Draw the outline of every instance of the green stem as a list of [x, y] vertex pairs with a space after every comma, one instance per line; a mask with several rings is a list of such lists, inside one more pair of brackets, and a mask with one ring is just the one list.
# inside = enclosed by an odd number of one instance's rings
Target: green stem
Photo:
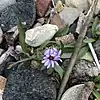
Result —
[[20, 60], [10, 65], [8, 68], [9, 69], [14, 66], [20, 63], [25, 62], [31, 60], [41, 61], [39, 60], [41, 59], [35, 58], [32, 56], [31, 57]]

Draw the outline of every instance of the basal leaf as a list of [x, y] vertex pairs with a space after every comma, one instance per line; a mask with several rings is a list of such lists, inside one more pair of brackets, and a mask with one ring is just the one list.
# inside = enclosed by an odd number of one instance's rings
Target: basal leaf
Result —
[[28, 48], [26, 43], [25, 42], [25, 32], [22, 26], [22, 24], [19, 18], [18, 22], [18, 26], [19, 36], [19, 41], [22, 48], [24, 52], [30, 52], [29, 48]]
[[89, 50], [88, 46], [85, 46], [81, 48], [78, 55], [77, 59], [79, 59], [85, 55], [88, 51]]
[[96, 28], [99, 21], [100, 20], [96, 17], [93, 23], [92, 28], [92, 34], [95, 35], [96, 33]]

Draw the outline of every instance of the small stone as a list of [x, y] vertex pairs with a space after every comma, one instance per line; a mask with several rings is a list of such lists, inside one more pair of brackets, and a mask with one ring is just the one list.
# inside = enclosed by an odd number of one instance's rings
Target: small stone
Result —
[[[2, 2], [3, 4], [1, 5], [5, 5], [5, 7], [0, 6], [1, 7], [3, 8], [0, 8], [1, 9], [2, 9], [0, 12], [0, 22], [1, 28], [4, 30], [2, 31], [7, 31], [13, 27], [17, 25], [18, 20], [19, 16], [21, 20], [23, 23], [26, 23], [25, 27], [29, 27], [30, 26], [34, 23], [36, 14], [35, 5], [35, 0], [15, 0], [15, 2], [12, 0], [4, 0], [4, 2]], [[8, 3], [9, 2], [11, 3]], [[1, 3], [1, 1], [0, 2]]]
[[79, 16], [82, 11], [83, 10], [80, 10], [76, 8], [68, 7], [64, 7], [64, 8], [59, 14], [60, 17], [64, 23], [64, 24], [68, 24], [69, 25], [73, 24], [73, 23]]
[[5, 86], [7, 79], [5, 77], [1, 76], [0, 77], [0, 100], [3, 100], [2, 97]]
[[56, 85], [46, 73], [33, 68], [33, 67], [26, 66], [22, 65], [20, 65], [17, 69], [17, 70], [12, 71], [10, 75], [8, 77], [8, 81], [7, 81], [5, 89], [3, 95], [3, 100], [56, 100]]
[[52, 39], [52, 38], [58, 30], [58, 27], [56, 25], [48, 24], [44, 24], [46, 25], [36, 27], [32, 29], [26, 31], [25, 34], [26, 34], [25, 41], [28, 45], [35, 47], [39, 46], [49, 40]]
[[23, 51], [21, 46], [19, 45], [17, 45], [15, 49], [17, 53], [22, 53]]
[[51, 0], [37, 0], [36, 3], [36, 7], [38, 16], [43, 17], [48, 9], [51, 3]]
[[0, 77], [0, 90], [4, 91], [2, 90], [4, 90], [7, 79], [5, 77], [1, 76]]
[[73, 34], [70, 33], [70, 34], [59, 37], [57, 37], [54, 39], [58, 42], [62, 42], [64, 45], [72, 43], [75, 43], [75, 39]]
[[45, 18], [40, 18], [36, 20], [41, 24], [44, 24], [45, 20]]

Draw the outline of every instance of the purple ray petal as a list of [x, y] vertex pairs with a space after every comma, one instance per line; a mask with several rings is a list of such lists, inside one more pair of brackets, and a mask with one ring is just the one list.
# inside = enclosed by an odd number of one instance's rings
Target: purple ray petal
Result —
[[46, 56], [46, 58], [50, 57], [50, 54], [44, 55]]
[[55, 61], [60, 60], [60, 56], [56, 56], [55, 58], [54, 56], [54, 60], [57, 60]]
[[50, 49], [50, 55], [54, 53], [54, 50], [52, 49]]
[[55, 63], [58, 67], [59, 65], [57, 61], [56, 60]]
[[49, 55], [50, 53], [50, 49], [46, 49], [48, 50], [45, 50], [44, 55]]
[[44, 66], [46, 66], [50, 64], [50, 60], [48, 58], [44, 64]]
[[40, 63], [45, 63], [47, 61], [45, 60], [44, 60]]
[[52, 68], [54, 68], [54, 61], [51, 61]]
[[59, 50], [58, 55], [61, 55], [61, 50]]
[[62, 62], [61, 58], [60, 60], [59, 58], [60, 62]]
[[47, 67], [47, 69], [50, 68], [51, 64], [50, 63]]
[[56, 52], [57, 52], [59, 51], [55, 48], [52, 49]]
[[42, 58], [44, 59], [48, 59], [48, 57], [46, 56], [44, 57]]

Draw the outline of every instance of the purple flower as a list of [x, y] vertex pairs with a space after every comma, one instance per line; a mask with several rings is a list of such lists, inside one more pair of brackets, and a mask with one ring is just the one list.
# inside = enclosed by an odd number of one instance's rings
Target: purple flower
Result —
[[49, 48], [45, 50], [43, 59], [42, 63], [44, 63], [44, 66], [48, 67], [46, 68], [53, 67], [54, 67], [55, 63], [57, 65], [59, 65], [57, 61], [61, 61], [62, 62], [61, 58], [60, 60], [61, 50], [58, 51], [56, 48]]

